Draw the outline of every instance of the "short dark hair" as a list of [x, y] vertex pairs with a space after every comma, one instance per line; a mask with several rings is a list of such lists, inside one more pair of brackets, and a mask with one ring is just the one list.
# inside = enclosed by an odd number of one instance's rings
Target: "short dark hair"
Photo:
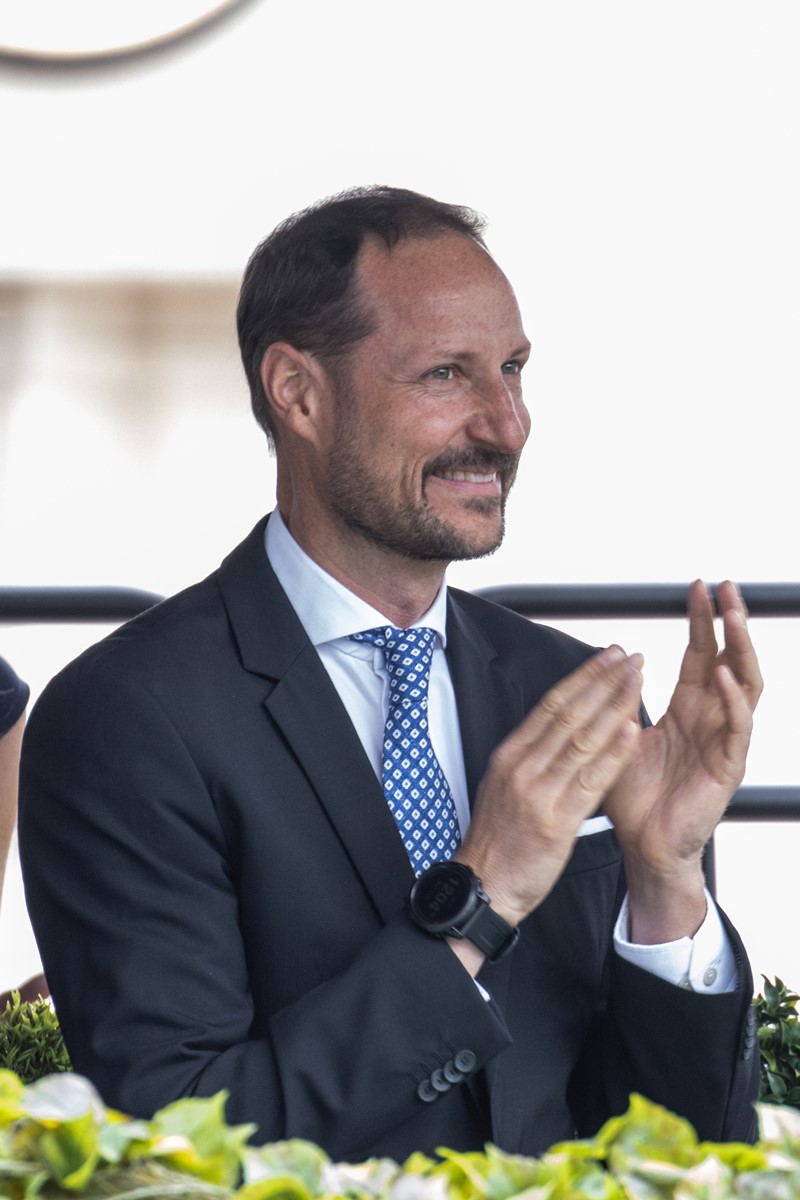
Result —
[[267, 347], [278, 340], [335, 362], [376, 329], [375, 318], [359, 296], [354, 280], [358, 257], [364, 238], [377, 235], [390, 249], [403, 238], [432, 236], [445, 231], [459, 232], [483, 245], [484, 218], [469, 208], [448, 204], [406, 189], [377, 185], [347, 190], [323, 200], [287, 218], [255, 249], [245, 269], [237, 309], [237, 328], [242, 359], [250, 390], [253, 413], [273, 446], [276, 437], [271, 413], [260, 379], [260, 365]]

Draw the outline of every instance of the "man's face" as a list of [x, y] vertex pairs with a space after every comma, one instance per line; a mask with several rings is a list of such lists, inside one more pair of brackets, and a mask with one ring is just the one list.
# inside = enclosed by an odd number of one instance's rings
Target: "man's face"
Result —
[[390, 251], [377, 241], [367, 242], [359, 258], [358, 279], [362, 294], [379, 319], [376, 331], [356, 346], [344, 369], [336, 373], [333, 415], [323, 466], [322, 492], [328, 507], [350, 530], [374, 545], [412, 559], [446, 561], [478, 557], [493, 551], [502, 541], [504, 506], [531, 423], [522, 400], [520, 373], [530, 350], [511, 286], [485, 250], [464, 235], [445, 233], [440, 236], [404, 240]]

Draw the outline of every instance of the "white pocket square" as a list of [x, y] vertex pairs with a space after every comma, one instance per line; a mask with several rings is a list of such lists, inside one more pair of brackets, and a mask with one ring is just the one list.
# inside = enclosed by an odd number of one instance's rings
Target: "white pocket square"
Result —
[[604, 815], [600, 815], [584, 820], [576, 833], [578, 837], [585, 836], [597, 833], [613, 828], [612, 823], [608, 817]]

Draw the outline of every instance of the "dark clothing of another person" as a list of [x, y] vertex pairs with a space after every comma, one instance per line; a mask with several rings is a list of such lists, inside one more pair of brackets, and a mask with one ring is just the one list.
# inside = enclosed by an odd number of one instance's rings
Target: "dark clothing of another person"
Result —
[[28, 701], [30, 693], [28, 685], [20, 679], [7, 661], [0, 656], [0, 738], [9, 731], [15, 724], [24, 711]]

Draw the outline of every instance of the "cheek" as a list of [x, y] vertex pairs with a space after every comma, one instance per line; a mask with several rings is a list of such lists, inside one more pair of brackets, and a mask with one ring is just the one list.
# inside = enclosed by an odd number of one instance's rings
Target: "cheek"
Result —
[[361, 445], [368, 447], [371, 470], [376, 471], [388, 481], [394, 480], [398, 486], [419, 495], [428, 466], [449, 451], [458, 446], [463, 423], [451, 412], [443, 412], [444, 405], [440, 402], [435, 407], [431, 402], [418, 406], [406, 401], [401, 412], [394, 412], [392, 421], [386, 421], [386, 413], [374, 413], [372, 431], [360, 439]]

